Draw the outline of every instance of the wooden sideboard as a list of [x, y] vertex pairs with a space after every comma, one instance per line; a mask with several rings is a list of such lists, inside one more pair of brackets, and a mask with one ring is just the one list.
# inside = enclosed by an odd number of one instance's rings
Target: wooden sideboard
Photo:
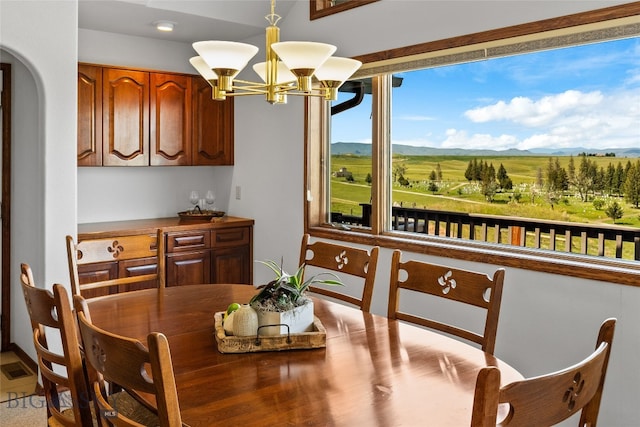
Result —
[[[227, 216], [210, 222], [192, 221], [185, 221], [178, 218], [162, 218], [82, 224], [78, 225], [78, 241], [102, 238], [115, 238], [119, 236], [141, 234], [155, 235], [158, 228], [163, 228], [166, 251], [166, 268], [167, 286], [204, 283], [240, 283], [253, 284], [253, 230], [254, 220]], [[149, 273], [156, 268], [155, 258], [85, 265], [79, 273], [81, 281], [91, 281]]]

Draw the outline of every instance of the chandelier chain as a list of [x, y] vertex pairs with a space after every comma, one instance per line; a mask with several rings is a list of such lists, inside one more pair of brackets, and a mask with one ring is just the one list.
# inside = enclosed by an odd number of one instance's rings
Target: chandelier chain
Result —
[[276, 26], [281, 17], [275, 13], [275, 0], [271, 0], [271, 5], [270, 14], [266, 16], [265, 17], [265, 18], [269, 23], [272, 26]]

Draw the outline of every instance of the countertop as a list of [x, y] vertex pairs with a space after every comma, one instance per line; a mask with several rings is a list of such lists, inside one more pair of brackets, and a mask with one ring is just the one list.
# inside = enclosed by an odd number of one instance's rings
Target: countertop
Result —
[[165, 232], [176, 231], [211, 229], [220, 229], [224, 228], [253, 226], [255, 220], [251, 219], [229, 216], [225, 216], [220, 218], [214, 218], [210, 221], [196, 220], [185, 220], [178, 217], [144, 219], [106, 222], [78, 224], [78, 240], [105, 238], [121, 235], [154, 234], [158, 228], [163, 228]]

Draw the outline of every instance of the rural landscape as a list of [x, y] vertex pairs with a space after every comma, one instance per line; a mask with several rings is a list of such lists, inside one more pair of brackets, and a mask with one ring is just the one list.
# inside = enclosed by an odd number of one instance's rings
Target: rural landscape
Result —
[[[394, 206], [412, 207], [423, 209], [542, 219], [546, 220], [602, 224], [640, 228], [640, 154], [635, 149], [622, 152], [612, 150], [584, 151], [573, 154], [561, 153], [498, 152], [465, 150], [458, 149], [453, 153], [432, 148], [429, 155], [419, 155], [415, 147], [394, 146], [391, 173]], [[370, 203], [371, 157], [364, 144], [332, 144], [331, 211], [354, 216], [362, 215], [360, 203]]]

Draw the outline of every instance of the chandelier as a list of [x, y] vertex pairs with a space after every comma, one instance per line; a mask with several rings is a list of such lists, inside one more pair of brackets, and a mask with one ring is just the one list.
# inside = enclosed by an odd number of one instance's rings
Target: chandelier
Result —
[[214, 100], [224, 100], [228, 96], [255, 95], [263, 94], [270, 104], [285, 104], [287, 95], [316, 96], [322, 97], [326, 100], [336, 100], [338, 88], [363, 64], [359, 61], [349, 58], [331, 56], [336, 50], [335, 46], [323, 43], [298, 41], [280, 42], [277, 22], [282, 18], [275, 13], [275, 0], [271, 0], [271, 13], [265, 17], [269, 24], [266, 30], [266, 61], [255, 64], [253, 68], [263, 82], [254, 82], [235, 79], [260, 49], [250, 44], [226, 41], [201, 41], [193, 43], [193, 48], [200, 55], [190, 58], [190, 62], [200, 74], [212, 87], [212, 96]]

